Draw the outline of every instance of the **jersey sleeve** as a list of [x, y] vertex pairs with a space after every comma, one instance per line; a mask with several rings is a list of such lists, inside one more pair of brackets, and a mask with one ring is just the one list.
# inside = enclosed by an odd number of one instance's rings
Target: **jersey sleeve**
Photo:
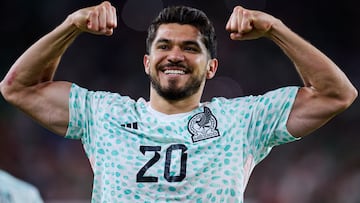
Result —
[[88, 90], [80, 87], [75, 84], [72, 84], [69, 97], [69, 122], [67, 132], [64, 138], [75, 139], [82, 139], [86, 134], [89, 127], [93, 122], [92, 110], [93, 106], [96, 106], [96, 96], [94, 96], [95, 93]]
[[100, 116], [102, 111], [107, 108], [107, 103], [105, 98], [109, 98], [110, 93], [101, 91], [90, 91], [75, 84], [72, 85], [69, 96], [69, 120], [67, 132], [64, 138], [75, 139], [79, 139], [82, 141], [87, 157], [90, 158], [94, 153], [96, 136], [99, 134], [98, 129], [98, 120], [101, 120]]
[[249, 127], [248, 142], [253, 155], [257, 163], [267, 156], [273, 147], [282, 144], [294, 141], [301, 138], [296, 138], [289, 133], [286, 126], [288, 118], [297, 94], [299, 87], [285, 87], [271, 91], [259, 96], [253, 97], [254, 100], [251, 112], [251, 122]]
[[[101, 136], [106, 135], [109, 131], [109, 126], [113, 124], [111, 120], [114, 119], [117, 121], [122, 119], [125, 111], [133, 104], [133, 100], [128, 97], [119, 95], [120, 94], [103, 91], [91, 91], [85, 88], [83, 88], [73, 83], [69, 95], [69, 120], [67, 132], [64, 138], [75, 139], [79, 139], [82, 141], [86, 153], [89, 158], [93, 155], [96, 148], [96, 143]], [[123, 111], [112, 112], [117, 107]], [[116, 119], [110, 116], [113, 112], [116, 115]]]

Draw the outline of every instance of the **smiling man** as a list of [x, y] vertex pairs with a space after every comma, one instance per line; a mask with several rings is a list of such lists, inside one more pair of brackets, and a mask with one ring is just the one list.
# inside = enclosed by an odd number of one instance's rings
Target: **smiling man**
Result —
[[[173, 109], [173, 105], [170, 105], [171, 109], [167, 112], [162, 108], [165, 113], [177, 113], [194, 109], [198, 105], [206, 79], [211, 79], [215, 74], [217, 67], [217, 59], [212, 56], [207, 49], [202, 41], [203, 39], [202, 33], [195, 27], [190, 25], [184, 25], [176, 23], [161, 24], [158, 28], [154, 42], [148, 42], [152, 45], [148, 49], [148, 54], [144, 56], [144, 64], [146, 73], [149, 75], [151, 83], [150, 97], [150, 102], [154, 101], [151, 106], [163, 106], [162, 102], [167, 103], [169, 102], [174, 103], [178, 102], [182, 105], [179, 110]], [[192, 98], [198, 100], [194, 107]], [[176, 8], [172, 8], [175, 14]], [[189, 99], [189, 102], [183, 102]], [[161, 104], [157, 102], [162, 101]]]
[[239, 6], [235, 7], [225, 27], [232, 40], [247, 40], [265, 37], [277, 44], [292, 61], [304, 83], [302, 87], [289, 86], [269, 91], [262, 95], [233, 98], [214, 98], [209, 102], [200, 103], [206, 80], [213, 78], [218, 67], [218, 61], [216, 57], [216, 37], [213, 25], [202, 11], [184, 6], [171, 7], [163, 9], [150, 25], [146, 42], [147, 52], [144, 56], [143, 63], [151, 84], [149, 102], [142, 98], [136, 100], [120, 94], [103, 91], [92, 91], [67, 81], [53, 81], [53, 77], [63, 54], [79, 35], [84, 32], [109, 36], [117, 26], [116, 10], [108, 1], [98, 5], [78, 10], [68, 16], [65, 21], [34, 44], [20, 56], [1, 83], [1, 92], [6, 100], [26, 113], [50, 130], [68, 138], [81, 140], [94, 173], [92, 202], [242, 202], [245, 189], [253, 168], [270, 153], [272, 147], [293, 141], [309, 134], [322, 126], [332, 118], [349, 107], [357, 96], [357, 91], [342, 71], [327, 57], [313, 46], [294, 33], [278, 19], [261, 11], [249, 10]]

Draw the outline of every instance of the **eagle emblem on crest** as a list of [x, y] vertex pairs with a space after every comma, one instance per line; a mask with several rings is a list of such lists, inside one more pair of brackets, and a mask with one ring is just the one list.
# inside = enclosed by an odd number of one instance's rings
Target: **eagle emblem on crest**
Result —
[[192, 117], [191, 118], [188, 123], [188, 129], [192, 136], [192, 142], [196, 142], [216, 137], [220, 136], [220, 134], [217, 128], [217, 121], [215, 117], [212, 113], [210, 109], [208, 107], [204, 107], [204, 111], [196, 114]]

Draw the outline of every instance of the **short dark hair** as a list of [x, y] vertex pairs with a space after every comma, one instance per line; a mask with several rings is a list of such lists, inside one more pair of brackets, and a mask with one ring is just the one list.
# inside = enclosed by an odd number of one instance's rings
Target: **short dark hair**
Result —
[[183, 25], [187, 24], [195, 27], [199, 30], [202, 35], [202, 40], [208, 50], [212, 59], [217, 57], [217, 44], [215, 31], [214, 27], [212, 23], [203, 11], [193, 8], [185, 6], [171, 6], [173, 7], [168, 7], [162, 10], [157, 17], [153, 20], [148, 29], [148, 35], [146, 41], [146, 51], [148, 55], [150, 52], [151, 46], [156, 36], [157, 31], [160, 25], [165, 24], [173, 23], [177, 23]]

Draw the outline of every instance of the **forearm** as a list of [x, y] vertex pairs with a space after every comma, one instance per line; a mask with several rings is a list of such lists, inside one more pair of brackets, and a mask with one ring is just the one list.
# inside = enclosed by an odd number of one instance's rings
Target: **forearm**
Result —
[[1, 91], [3, 94], [7, 92], [17, 91], [23, 88], [29, 87], [44, 82], [50, 81], [52, 80], [61, 58], [67, 48], [79, 34], [81, 31], [78, 29], [67, 19], [60, 25], [39, 40], [24, 52], [17, 60], [10, 69], [1, 84]]
[[335, 63], [320, 51], [308, 42], [303, 39], [293, 32], [280, 21], [275, 22], [267, 36], [276, 43], [292, 61], [304, 83], [305, 87], [310, 87], [317, 91], [323, 95], [338, 97], [343, 97], [347, 93], [356, 93], [355, 89], [346, 76]]

